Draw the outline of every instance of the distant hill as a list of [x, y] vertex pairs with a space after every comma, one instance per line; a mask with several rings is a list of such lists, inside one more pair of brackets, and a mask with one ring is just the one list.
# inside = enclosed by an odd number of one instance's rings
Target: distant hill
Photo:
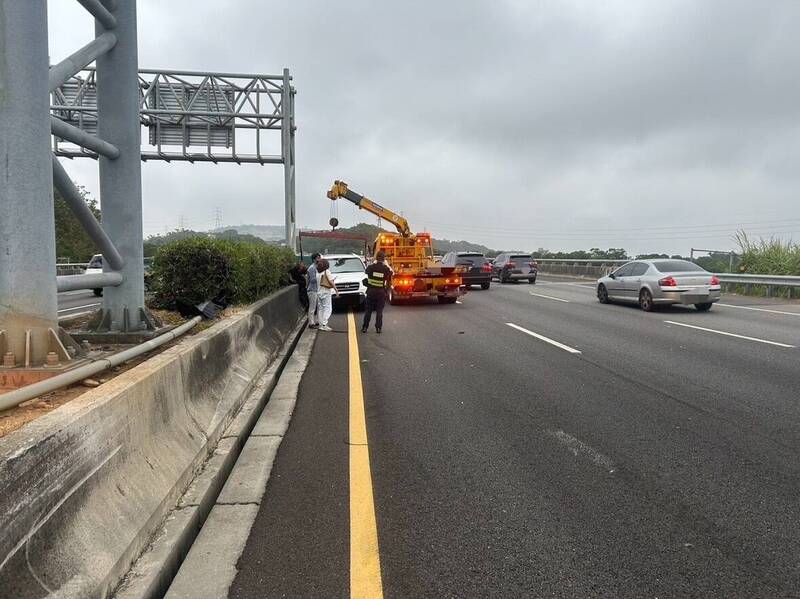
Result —
[[[359, 254], [363, 252], [363, 243], [352, 240], [320, 239], [304, 237], [302, 241], [303, 254], [308, 254], [316, 252], [327, 253], [347, 253], [351, 252]], [[461, 240], [454, 241], [434, 238], [433, 245], [435, 253], [442, 254], [452, 251], [471, 251], [494, 255], [495, 251], [485, 246]], [[370, 246], [375, 238], [383, 230], [372, 224], [360, 223], [352, 227], [336, 229], [338, 232], [359, 235], [366, 237]], [[241, 233], [245, 231], [242, 227], [236, 229]]]
[[251, 235], [262, 239], [265, 241], [273, 243], [285, 240], [285, 227], [282, 225], [261, 225], [243, 224], [234, 226], [225, 226], [218, 229], [214, 229], [211, 233], [218, 233], [226, 231], [235, 231], [240, 235]]

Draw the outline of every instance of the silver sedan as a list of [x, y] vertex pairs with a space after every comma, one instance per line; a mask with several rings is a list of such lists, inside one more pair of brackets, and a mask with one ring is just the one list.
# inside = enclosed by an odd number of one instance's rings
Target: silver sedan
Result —
[[708, 311], [714, 302], [720, 300], [720, 283], [717, 277], [691, 262], [677, 259], [654, 259], [629, 262], [597, 281], [597, 298], [602, 303], [617, 301], [636, 303], [645, 311], [652, 311], [656, 305], [675, 304], [694, 305], [698, 311]]

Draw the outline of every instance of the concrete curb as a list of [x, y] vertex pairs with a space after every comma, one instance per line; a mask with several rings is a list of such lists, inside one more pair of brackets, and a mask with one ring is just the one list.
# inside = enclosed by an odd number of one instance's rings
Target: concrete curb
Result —
[[284, 369], [263, 411], [260, 415], [207, 519], [165, 596], [168, 599], [195, 599], [199, 597], [206, 599], [226, 599], [237, 572], [236, 565], [243, 551], [259, 509], [279, 446], [288, 427], [296, 402], [302, 373], [307, 366], [317, 332], [306, 328], [294, 353]]

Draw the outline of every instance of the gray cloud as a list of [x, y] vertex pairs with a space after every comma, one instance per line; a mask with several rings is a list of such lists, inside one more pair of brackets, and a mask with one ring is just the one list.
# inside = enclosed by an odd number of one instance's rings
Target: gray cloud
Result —
[[[571, 249], [593, 246], [621, 246], [633, 251], [688, 252], [689, 246], [731, 247], [730, 235], [740, 224], [759, 234], [800, 232], [800, 212], [797, 208], [797, 159], [800, 142], [800, 44], [794, 34], [800, 26], [800, 4], [794, 1], [618, 2], [549, 1], [463, 2], [265, 2], [250, 0], [226, 3], [140, 0], [140, 65], [170, 68], [272, 72], [291, 67], [298, 92], [298, 220], [304, 226], [325, 226], [330, 211], [323, 192], [334, 178], [347, 179], [355, 189], [405, 213], [417, 228], [427, 227], [438, 236], [471, 239], [496, 247]], [[282, 223], [282, 175], [278, 167], [145, 164], [144, 169], [146, 231], [177, 226], [181, 214], [191, 227], [209, 226], [214, 206], [223, 206], [225, 222]], [[51, 55], [63, 56], [91, 35], [91, 25], [75, 4], [51, 2]], [[69, 172], [93, 189], [95, 165], [75, 163]], [[344, 225], [366, 219], [366, 215], [341, 205], [339, 217]]]

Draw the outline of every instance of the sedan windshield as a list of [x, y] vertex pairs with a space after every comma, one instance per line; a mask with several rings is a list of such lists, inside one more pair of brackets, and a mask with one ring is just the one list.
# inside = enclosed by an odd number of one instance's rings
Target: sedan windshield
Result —
[[693, 263], [682, 260], [673, 260], [675, 261], [655, 262], [653, 264], [658, 271], [662, 273], [693, 272], [706, 272], [703, 268]]
[[341, 258], [331, 261], [330, 269], [331, 273], [345, 273], [364, 272], [365, 269], [362, 260], [356, 257], [350, 258]]

